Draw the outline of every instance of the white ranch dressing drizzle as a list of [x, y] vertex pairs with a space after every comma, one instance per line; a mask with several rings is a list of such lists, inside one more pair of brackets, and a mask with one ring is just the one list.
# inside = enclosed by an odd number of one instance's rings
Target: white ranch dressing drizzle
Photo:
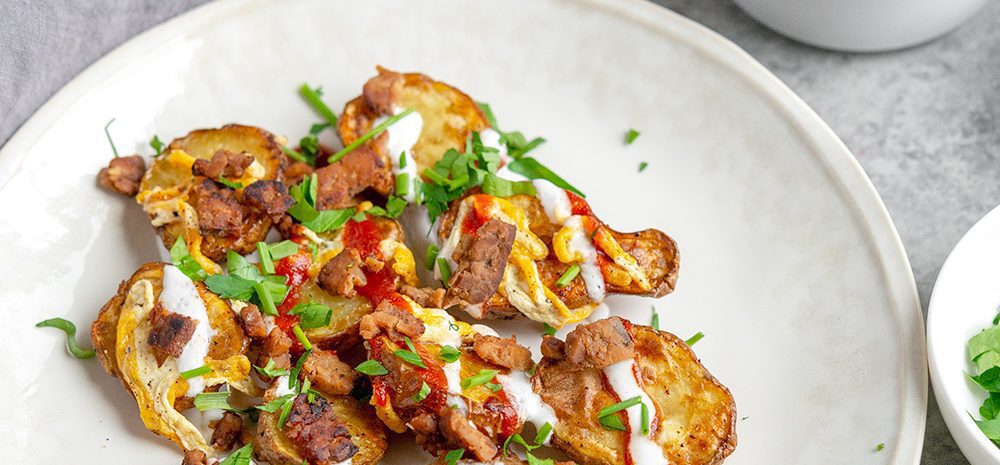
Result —
[[282, 375], [275, 380], [276, 386], [274, 394], [276, 398], [295, 393], [296, 392], [289, 387], [289, 382], [290, 380], [289, 375]]
[[[448, 345], [457, 349], [462, 345], [462, 339], [459, 333], [451, 329], [456, 320], [444, 310], [431, 308], [424, 308], [422, 312], [429, 312], [441, 320], [441, 324], [425, 324], [425, 332], [420, 336], [419, 341], [437, 344], [442, 346]], [[461, 357], [453, 363], [443, 363], [442, 369], [445, 375], [448, 387], [446, 398], [448, 405], [453, 405], [463, 414], [468, 411], [467, 403], [462, 396], [461, 379]]]
[[[532, 423], [538, 431], [546, 422], [553, 426], [557, 424], [557, 418], [551, 407], [547, 404], [533, 391], [530, 380], [524, 371], [513, 370], [508, 374], [498, 374], [497, 378], [507, 395], [512, 399], [518, 410], [518, 416], [527, 423]], [[549, 434], [542, 442], [546, 445], [550, 444], [551, 430]]]
[[[416, 161], [412, 155], [412, 149], [419, 139], [424, 124], [420, 113], [415, 111], [397, 121], [386, 130], [386, 147], [392, 162], [392, 169], [394, 176], [403, 173], [407, 173], [411, 184], [406, 195], [401, 197], [412, 203], [416, 198], [416, 190], [412, 182], [420, 178]], [[376, 119], [373, 123], [373, 127], [385, 122], [389, 117], [383, 116]], [[393, 112], [394, 116], [406, 110], [397, 106]], [[405, 166], [399, 162], [402, 155], [405, 162]]]
[[[184, 347], [180, 356], [176, 360], [178, 372], [183, 372], [204, 366], [209, 351], [211, 339], [215, 333], [210, 324], [205, 304], [198, 292], [192, 280], [173, 265], [164, 265], [163, 270], [163, 276], [162, 281], [163, 289], [160, 295], [160, 303], [168, 310], [195, 320], [195, 329], [190, 339]], [[204, 390], [205, 385], [203, 376], [198, 376], [187, 379], [188, 389], [185, 395], [189, 397], [193, 397]]]
[[572, 215], [572, 207], [567, 192], [562, 188], [555, 185], [547, 180], [541, 179], [537, 179], [532, 181], [537, 193], [536, 197], [538, 198], [551, 222], [557, 225], [563, 225]]
[[574, 215], [565, 221], [565, 227], [570, 227], [573, 231], [569, 244], [570, 250], [584, 258], [579, 264], [582, 277], [586, 285], [588, 296], [595, 301], [602, 301], [606, 294], [606, 284], [600, 267], [597, 263], [597, 252], [592, 242], [585, 232], [582, 222], [582, 216]]
[[[606, 367], [604, 373], [611, 387], [622, 401], [636, 396], [641, 397], [641, 402], [647, 406], [650, 423], [653, 422], [656, 414], [655, 405], [641, 387], [635, 373], [635, 360], [631, 358]], [[635, 405], [625, 410], [630, 427], [631, 433], [628, 452], [632, 458], [632, 463], [646, 465], [667, 465], [668, 461], [663, 455], [662, 448], [654, 442], [646, 435], [642, 435], [641, 405]]]

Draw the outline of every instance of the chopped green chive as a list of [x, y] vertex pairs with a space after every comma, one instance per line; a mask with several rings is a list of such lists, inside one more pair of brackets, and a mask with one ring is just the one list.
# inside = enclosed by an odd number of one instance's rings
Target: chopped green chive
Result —
[[420, 402], [428, 396], [430, 392], [430, 388], [428, 384], [424, 381], [420, 389], [413, 397], [415, 402]]
[[586, 196], [578, 189], [533, 158], [529, 157], [525, 157], [515, 160], [507, 165], [510, 170], [531, 179], [545, 179], [559, 187], [570, 191], [578, 195], [582, 198]]
[[338, 124], [338, 119], [334, 112], [323, 102], [321, 98], [322, 92], [321, 88], [312, 89], [305, 82], [299, 87], [299, 92], [303, 99], [319, 114], [329, 123], [331, 127], [336, 128]]
[[280, 146], [283, 153], [294, 160], [305, 163], [309, 163], [309, 159], [304, 155], [286, 146]]
[[194, 399], [194, 405], [199, 411], [214, 410], [218, 409], [234, 411], [235, 410], [229, 403], [229, 397], [230, 393], [227, 391], [222, 391], [218, 392], [203, 392], [196, 395]]
[[458, 360], [461, 355], [461, 351], [449, 345], [443, 345], [439, 353], [439, 358], [448, 363], [452, 363]]
[[191, 256], [184, 240], [183, 236], [179, 236], [170, 249], [171, 260], [176, 267], [193, 281], [203, 281], [208, 275], [197, 261]]
[[300, 316], [300, 324], [303, 329], [308, 329], [324, 327], [330, 323], [332, 315], [332, 309], [325, 305], [317, 303], [301, 303], [296, 305], [287, 313]]
[[116, 120], [113, 117], [104, 127], [104, 132], [109, 143], [112, 149], [114, 154], [114, 158], [119, 158], [119, 154], [110, 134], [109, 129], [110, 125]]
[[395, 181], [395, 191], [396, 195], [401, 196], [406, 196], [409, 192], [410, 180], [409, 173], [404, 173], [397, 174]]
[[629, 129], [625, 137], [625, 141], [627, 145], [631, 144], [639, 137], [640, 133], [634, 129]]
[[689, 346], [692, 346], [699, 341], [705, 336], [702, 332], [699, 331], [694, 335], [686, 340], [685, 339], [685, 343]]
[[447, 465], [456, 465], [457, 463], [462, 457], [464, 455], [465, 449], [461, 449], [449, 450], [445, 456], [445, 461]]
[[878, 453], [879, 452], [885, 449], [885, 445], [884, 443], [880, 443], [876, 445], [875, 449]]
[[484, 383], [484, 386], [491, 390], [493, 392], [497, 392], [503, 389], [502, 385], [497, 383], [487, 382], [488, 383]]
[[400, 168], [406, 168], [407, 166], [407, 160], [406, 153], [405, 151], [401, 152], [401, 153], [399, 157], [399, 163], [398, 163]]
[[648, 163], [644, 161], [639, 163], [638, 172], [642, 172], [648, 167]]
[[312, 343], [310, 342], [300, 326], [297, 324], [293, 326], [293, 332], [298, 340], [300, 342], [304, 349], [308, 351], [312, 349], [313, 347]]
[[437, 260], [439, 270], [441, 275], [441, 279], [447, 288], [447, 286], [451, 276], [451, 271], [450, 266], [447, 260], [440, 256]]
[[600, 424], [606, 429], [610, 430], [625, 431], [625, 426], [618, 415], [607, 415], [609, 416], [599, 417], [598, 419]]
[[429, 168], [425, 168], [422, 174], [426, 178], [431, 181], [435, 184], [442, 186], [447, 186], [452, 184], [452, 181], [448, 179], [436, 171], [432, 170]]
[[259, 261], [261, 266], [265, 273], [271, 274], [275, 273], [274, 263], [267, 244], [264, 242], [257, 242], [257, 249], [259, 257]]
[[86, 350], [78, 346], [75, 336], [76, 334], [76, 327], [71, 321], [61, 318], [52, 318], [40, 322], [35, 325], [37, 327], [51, 327], [56, 328], [65, 332], [67, 337], [66, 344], [67, 349], [72, 356], [79, 359], [88, 359], [94, 357], [97, 353], [93, 350]]
[[340, 160], [343, 156], [352, 151], [366, 142], [370, 139], [377, 136], [383, 132], [389, 127], [415, 111], [411, 108], [387, 118], [386, 120], [369, 131], [350, 144], [328, 158], [328, 163], [332, 164]]
[[219, 465], [250, 465], [253, 452], [253, 442], [248, 442], [246, 445], [235, 451], [230, 455], [219, 463]]
[[230, 188], [235, 190], [243, 188], [242, 183], [228, 180], [221, 176], [220, 175], [218, 182]]
[[658, 331], [660, 329], [659, 322], [659, 316], [655, 308], [655, 306], [651, 306], [652, 310], [652, 313], [651, 326], [653, 329]]
[[543, 333], [544, 335], [553, 336], [556, 334], [557, 329], [553, 327], [547, 323], [543, 323]]
[[405, 337], [405, 342], [409, 350], [405, 350], [401, 349], [394, 352], [394, 355], [412, 365], [423, 368], [427, 368], [422, 359], [417, 353], [416, 349], [409, 337]]
[[263, 282], [254, 282], [253, 287], [261, 303], [261, 309], [264, 314], [274, 316], [278, 315], [278, 312], [275, 303], [271, 294], [265, 287]]
[[542, 427], [538, 429], [535, 439], [535, 444], [539, 445], [544, 443], [548, 440], [549, 436], [553, 429], [553, 427], [550, 422], [546, 422]]
[[299, 244], [289, 240], [285, 240], [280, 242], [268, 245], [269, 253], [273, 261], [274, 260], [278, 260], [295, 254], [299, 252], [300, 248]]
[[274, 360], [269, 358], [267, 364], [263, 367], [254, 366], [256, 370], [263, 375], [270, 378], [277, 377], [289, 374], [289, 369], [275, 368], [275, 364]]
[[645, 403], [641, 403], [641, 431], [643, 435], [648, 435], [650, 431], [649, 424], [649, 413], [647, 405]]
[[283, 429], [285, 425], [289, 415], [294, 402], [294, 395], [284, 402], [282, 406], [277, 425], [279, 429]]
[[574, 264], [565, 270], [565, 271], [558, 279], [555, 284], [557, 288], [562, 288], [566, 286], [574, 279], [578, 276], [581, 270], [579, 265]]
[[612, 405], [604, 408], [598, 413], [598, 417], [603, 417], [626, 409], [641, 403], [641, 396], [635, 396]]
[[207, 365], [203, 365], [203, 366], [182, 372], [180, 375], [185, 380], [196, 377], [202, 376], [211, 372], [211, 368]]
[[429, 270], [433, 270], [435, 262], [437, 258], [440, 251], [439, 247], [433, 244], [429, 244], [427, 248], [424, 261], [425, 267]]
[[369, 376], [376, 376], [388, 374], [388, 370], [379, 362], [376, 360], [367, 360], [356, 366], [355, 370]]
[[463, 378], [460, 383], [463, 390], [490, 382], [497, 375], [498, 371], [496, 370], [481, 369], [477, 374], [467, 378]]
[[254, 408], [268, 413], [272, 413], [278, 410], [283, 406], [285, 402], [289, 400], [295, 396], [292, 392], [283, 396], [274, 399], [262, 405], [257, 406]]
[[163, 143], [160, 140], [157, 135], [154, 134], [149, 142], [150, 147], [155, 151], [154, 157], [162, 154]]

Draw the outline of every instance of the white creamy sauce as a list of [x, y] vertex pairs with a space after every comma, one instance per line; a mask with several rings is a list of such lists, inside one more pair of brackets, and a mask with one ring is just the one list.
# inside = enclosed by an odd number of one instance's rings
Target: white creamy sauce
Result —
[[213, 432], [212, 424], [220, 420], [224, 414], [224, 410], [220, 409], [216, 409], [200, 411], [195, 408], [191, 408], [181, 413], [191, 424], [195, 426], [201, 435], [206, 439], [210, 438]]
[[444, 363], [443, 370], [448, 384], [447, 403], [449, 406], [454, 405], [463, 414], [467, 413], [468, 408], [465, 400], [462, 396], [461, 379], [461, 357], [453, 363]]
[[589, 297], [595, 301], [602, 301], [606, 294], [606, 287], [602, 271], [597, 263], [597, 252], [582, 224], [582, 217], [575, 215], [566, 220], [565, 226], [573, 229], [573, 234], [569, 244], [571, 250], [584, 258], [580, 265], [581, 275], [585, 282]]
[[295, 393], [296, 392], [289, 387], [289, 382], [290, 380], [288, 375], [282, 375], [276, 379], [275, 384], [276, 382], [275, 396], [276, 398]]
[[[622, 401], [639, 395], [643, 403], [647, 406], [650, 424], [652, 424], [656, 413], [654, 404], [639, 384], [634, 371], [635, 360], [631, 358], [604, 368], [604, 372], [612, 388]], [[636, 405], [625, 410], [631, 432], [629, 452], [635, 464], [649, 465], [668, 464], [661, 448], [647, 436], [642, 434], [641, 405]]]
[[[411, 184], [407, 194], [403, 197], [409, 202], [413, 202], [416, 198], [416, 190], [412, 184], [415, 180], [419, 179], [419, 170], [411, 152], [413, 147], [419, 139], [423, 125], [423, 121], [419, 112], [414, 111], [401, 119], [386, 129], [387, 139], [387, 150], [393, 164], [393, 174], [398, 175], [402, 173], [407, 173]], [[377, 126], [388, 119], [384, 116], [377, 118], [372, 125]], [[406, 110], [402, 108], [394, 108], [394, 114], [398, 114]], [[403, 153], [404, 163], [400, 163]]]
[[537, 193], [537, 196], [551, 222], [557, 225], [563, 225], [572, 215], [572, 208], [569, 197], [565, 190], [544, 179], [537, 179], [532, 181]]
[[[462, 345], [462, 338], [457, 330], [452, 329], [455, 322], [454, 318], [443, 309], [425, 308], [421, 311], [433, 314], [439, 322], [435, 324], [427, 324], [425, 318], [425, 332], [419, 337], [420, 341], [436, 344], [441, 346], [448, 345], [457, 349]], [[463, 414], [468, 410], [466, 401], [462, 398], [461, 377], [461, 357], [457, 361], [450, 363], [444, 363], [442, 368], [448, 384], [447, 401], [448, 405], [455, 405]]]
[[[518, 416], [526, 422], [535, 425], [536, 431], [548, 423], [554, 427], [557, 422], [557, 418], [552, 408], [548, 405], [533, 391], [530, 380], [525, 372], [515, 370], [505, 375], [496, 375], [499, 381], [507, 395], [516, 405]], [[551, 435], [551, 431], [543, 443], [548, 445]]]
[[479, 133], [480, 139], [483, 145], [486, 147], [497, 149], [502, 160], [509, 163], [507, 148], [505, 144], [501, 144], [500, 139], [501, 135], [495, 130], [491, 128], [488, 128]]
[[[209, 351], [211, 338], [216, 334], [210, 325], [205, 304], [198, 293], [193, 281], [172, 265], [165, 265], [163, 271], [163, 289], [160, 295], [160, 303], [168, 310], [195, 320], [196, 326], [191, 338], [176, 361], [178, 371], [183, 372], [204, 366]], [[185, 395], [189, 397], [193, 397], [205, 389], [204, 379], [201, 375], [187, 379], [189, 387]]]
[[484, 325], [478, 324], [474, 324], [470, 327], [474, 332], [480, 334], [484, 336], [489, 336], [500, 337], [496, 331], [490, 327]]

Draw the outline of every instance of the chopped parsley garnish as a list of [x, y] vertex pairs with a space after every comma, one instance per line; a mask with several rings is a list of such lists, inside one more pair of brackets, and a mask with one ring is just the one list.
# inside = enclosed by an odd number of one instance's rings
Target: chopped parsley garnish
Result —
[[535, 439], [535, 444], [542, 444], [548, 440], [549, 436], [553, 429], [553, 425], [547, 422], [538, 430]]
[[259, 258], [259, 262], [264, 272], [270, 274], [274, 274], [275, 270], [273, 260], [266, 242], [257, 242], [257, 249]]
[[447, 260], [442, 257], [438, 257], [437, 260], [439, 271], [440, 271], [441, 279], [447, 289], [447, 287], [451, 277], [451, 271], [450, 266]]
[[298, 390], [299, 377], [305, 362], [311, 354], [312, 348], [305, 350], [300, 356], [295, 365], [290, 372], [288, 384], [289, 389]]
[[631, 144], [639, 137], [640, 133], [634, 129], [629, 129], [625, 137], [625, 141], [627, 145]]
[[477, 374], [467, 378], [463, 378], [460, 383], [462, 389], [466, 390], [473, 387], [491, 382], [495, 376], [499, 373], [498, 370], [481, 369]]
[[553, 327], [547, 323], [543, 323], [543, 333], [544, 335], [553, 336], [556, 334], [557, 329]]
[[317, 303], [299, 303], [287, 313], [294, 315], [299, 315], [301, 327], [307, 329], [325, 327], [330, 323], [332, 315], [332, 309], [325, 305]]
[[425, 255], [424, 261], [425, 267], [429, 270], [433, 270], [435, 262], [440, 251], [439, 247], [433, 244], [429, 244], [427, 248]]
[[422, 359], [417, 353], [416, 349], [409, 337], [405, 337], [406, 344], [410, 350], [400, 349], [395, 351], [394, 355], [412, 365], [422, 368], [427, 368]]
[[262, 411], [269, 413], [273, 413], [281, 408], [286, 402], [295, 397], [295, 393], [290, 393], [274, 399], [262, 405], [256, 406], [255, 408]]
[[180, 373], [181, 378], [186, 380], [192, 378], [202, 376], [211, 372], [211, 368], [207, 365], [206, 365], [189, 370]]
[[562, 288], [566, 286], [579, 275], [581, 269], [579, 265], [573, 264], [565, 270], [561, 276], [557, 280], [555, 284], [557, 288]]
[[535, 457], [532, 453], [535, 449], [539, 448], [548, 438], [552, 430], [552, 424], [546, 423], [539, 428], [535, 438], [534, 444], [528, 444], [519, 433], [509, 436], [505, 441], [503, 445], [502, 452], [504, 456], [508, 455], [510, 443], [515, 443], [519, 444], [526, 449], [526, 458], [529, 465], [554, 465], [553, 459], [542, 459]]
[[227, 391], [222, 391], [218, 392], [203, 392], [196, 395], [193, 402], [195, 406], [199, 411], [213, 410], [222, 409], [220, 410], [239, 411], [229, 404], [229, 399], [230, 393]]
[[221, 176], [220, 175], [218, 182], [230, 188], [235, 190], [243, 188], [242, 183], [228, 180]]
[[692, 346], [699, 341], [705, 336], [702, 332], [699, 331], [694, 335], [687, 339], [685, 342], [688, 346]]
[[318, 193], [318, 176], [314, 173], [309, 177], [305, 178], [302, 182], [290, 188], [289, 193], [296, 202], [288, 211], [290, 215], [300, 222], [307, 228], [315, 232], [319, 233], [340, 228], [354, 215], [354, 208], [327, 210], [316, 210], [316, 204]]
[[660, 329], [659, 322], [659, 316], [655, 308], [655, 306], [651, 306], [652, 310], [651, 326], [653, 329], [658, 331]]
[[522, 175], [529, 179], [544, 179], [561, 188], [571, 191], [582, 198], [586, 197], [581, 191], [550, 170], [535, 159], [530, 157], [524, 157], [512, 161], [507, 167], [512, 171]]
[[376, 360], [366, 360], [358, 365], [355, 370], [369, 376], [376, 376], [388, 374], [388, 371], [381, 363]]
[[639, 163], [638, 172], [642, 172], [648, 167], [648, 163], [644, 161]]
[[430, 388], [428, 384], [424, 381], [420, 389], [413, 397], [415, 402], [420, 402], [425, 399], [426, 399], [430, 392]]
[[445, 456], [445, 463], [448, 465], [456, 465], [459, 459], [461, 459], [464, 454], [465, 450], [464, 448], [460, 449], [449, 450]]
[[511, 181], [497, 176], [491, 173], [486, 173], [481, 186], [484, 193], [498, 197], [506, 198], [515, 195], [536, 195], [536, 191], [533, 184], [529, 181]]
[[255, 369], [261, 374], [267, 377], [271, 378], [283, 376], [289, 374], [289, 369], [283, 368], [276, 368], [274, 360], [269, 358], [267, 364], [263, 367], [255, 366]]
[[75, 337], [76, 333], [76, 326], [71, 321], [61, 318], [51, 318], [40, 322], [35, 325], [37, 327], [52, 327], [63, 331], [67, 335], [66, 344], [67, 349], [72, 356], [79, 359], [88, 359], [94, 357], [97, 353], [93, 350], [82, 349], [78, 344]]
[[219, 465], [250, 465], [253, 452], [253, 442], [248, 442], [247, 444], [233, 452], [233, 453], [219, 463]]
[[170, 250], [171, 259], [173, 263], [179, 270], [193, 281], [203, 281], [208, 275], [197, 261], [191, 256], [182, 235], [178, 237]]
[[530, 141], [519, 131], [506, 132], [501, 130], [489, 104], [482, 102], [477, 102], [484, 115], [492, 128], [500, 134], [500, 143], [506, 145], [509, 156], [516, 159], [520, 158], [525, 154], [545, 142], [545, 138], [537, 137]]
[[280, 146], [283, 153], [294, 160], [305, 163], [310, 163], [311, 160], [303, 154], [296, 151], [286, 146]]
[[878, 443], [875, 448], [876, 452], [880, 452], [885, 449], [885, 444], [883, 443]]
[[340, 160], [343, 156], [352, 151], [366, 142], [370, 139], [379, 135], [392, 125], [415, 111], [411, 108], [389, 117], [384, 121], [370, 130], [359, 138], [328, 158], [328, 163], [333, 164]]
[[154, 134], [149, 142], [150, 147], [155, 151], [154, 157], [159, 156], [162, 154], [163, 143], [160, 140], [157, 135]]
[[104, 132], [109, 143], [113, 151], [114, 158], [119, 158], [119, 154], [110, 134], [109, 129], [110, 125], [115, 121], [115, 118], [111, 118], [104, 127]]
[[445, 345], [441, 347], [439, 354], [439, 358], [447, 363], [452, 363], [458, 360], [461, 355], [461, 351], [449, 345]]
[[334, 112], [322, 101], [322, 88], [318, 87], [314, 89], [304, 82], [299, 89], [300, 96], [321, 116], [322, 116], [331, 127], [336, 127], [338, 123], [338, 119]]
[[385, 217], [394, 219], [399, 217], [403, 212], [405, 208], [408, 204], [406, 200], [398, 196], [392, 195], [388, 199], [385, 207], [374, 206], [362, 212], [362, 215], [368, 215]]
[[312, 349], [313, 347], [312, 343], [310, 342], [299, 324], [293, 325], [293, 332], [296, 337], [305, 350], [308, 351]]
[[262, 275], [253, 264], [247, 261], [244, 257], [233, 251], [228, 251], [227, 256], [227, 263], [228, 275], [213, 275], [205, 278], [205, 283], [209, 290], [223, 298], [247, 301], [257, 304], [265, 314], [277, 315], [276, 304], [283, 302], [288, 290], [285, 277], [278, 275]]

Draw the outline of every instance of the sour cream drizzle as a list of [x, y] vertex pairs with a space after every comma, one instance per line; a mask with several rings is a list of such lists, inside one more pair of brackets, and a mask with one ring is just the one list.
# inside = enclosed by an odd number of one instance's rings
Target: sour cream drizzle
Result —
[[[508, 397], [512, 399], [518, 409], [518, 416], [526, 422], [534, 425], [537, 431], [547, 423], [555, 427], [557, 419], [552, 408], [547, 404], [533, 391], [530, 380], [526, 373], [522, 371], [513, 370], [508, 374], [497, 375], [498, 380], [503, 387]], [[551, 432], [542, 443], [549, 445]]]
[[[655, 405], [641, 387], [636, 375], [635, 361], [631, 358], [606, 367], [604, 371], [607, 381], [618, 396], [621, 401], [637, 396], [641, 398], [642, 403], [647, 406], [650, 424], [654, 423], [656, 414]], [[642, 435], [641, 414], [641, 405], [636, 405], [625, 410], [626, 415], [630, 426], [629, 453], [632, 459], [631, 463], [638, 465], [667, 465], [668, 463], [661, 448], [646, 435]]]
[[[457, 331], [451, 329], [455, 321], [453, 317], [445, 311], [440, 309], [426, 308], [422, 311], [431, 313], [439, 323], [435, 324], [427, 324], [425, 319], [425, 331], [418, 340], [441, 345], [448, 345], [458, 349], [463, 341]], [[446, 397], [448, 405], [454, 405], [461, 413], [466, 413], [468, 409], [467, 404], [462, 396], [461, 379], [461, 361], [460, 357], [457, 361], [443, 364], [442, 368], [447, 382], [448, 390]]]
[[582, 277], [586, 285], [588, 296], [595, 301], [602, 301], [606, 294], [606, 284], [600, 267], [597, 263], [597, 252], [592, 242], [585, 232], [581, 216], [574, 215], [567, 219], [564, 227], [572, 228], [573, 233], [570, 240], [569, 247], [583, 259], [579, 264]]
[[[423, 120], [419, 112], [414, 111], [401, 119], [386, 129], [387, 139], [386, 147], [393, 164], [393, 174], [398, 175], [402, 173], [407, 173], [411, 184], [404, 198], [409, 202], [413, 202], [416, 198], [416, 190], [412, 183], [420, 177], [417, 165], [412, 155], [412, 149], [419, 139], [422, 130]], [[384, 116], [377, 118], [373, 123], [374, 127], [388, 119]], [[406, 110], [396, 107], [393, 113], [398, 114]], [[401, 164], [400, 159], [405, 152], [403, 158], [405, 163]]]
[[[215, 333], [210, 324], [205, 304], [198, 292], [192, 280], [173, 265], [165, 265], [163, 269], [163, 289], [160, 296], [160, 303], [168, 310], [193, 319], [196, 324], [194, 332], [180, 355], [176, 360], [178, 372], [183, 372], [204, 366], [209, 350], [211, 339]], [[188, 389], [185, 395], [189, 397], [193, 397], [204, 390], [205, 386], [203, 376], [198, 376], [187, 379]]]

